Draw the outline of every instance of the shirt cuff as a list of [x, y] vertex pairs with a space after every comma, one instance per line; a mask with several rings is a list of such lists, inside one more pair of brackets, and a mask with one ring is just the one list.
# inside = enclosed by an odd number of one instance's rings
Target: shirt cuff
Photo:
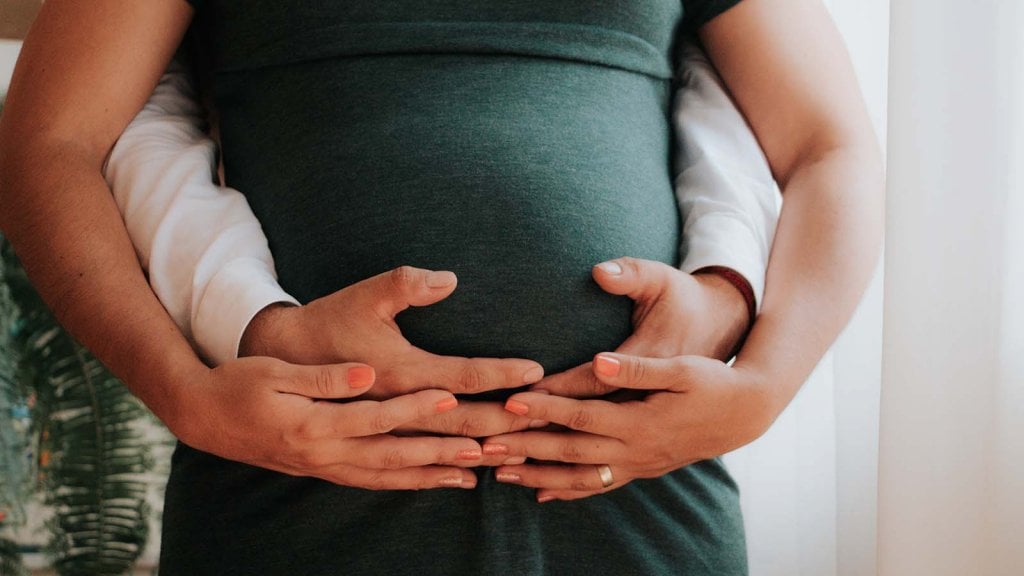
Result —
[[255, 315], [265, 307], [275, 303], [285, 303], [299, 305], [298, 301], [283, 290], [272, 273], [261, 260], [254, 258], [241, 258], [229, 262], [210, 279], [198, 304], [192, 323], [193, 335], [200, 351], [214, 366], [237, 358], [240, 341], [246, 328]]
[[680, 266], [683, 271], [691, 274], [703, 268], [712, 267], [722, 267], [731, 269], [739, 274], [750, 284], [755, 301], [755, 311], [759, 309], [763, 297], [765, 268], [764, 257], [760, 251], [761, 241], [742, 220], [726, 214], [712, 213], [695, 219], [687, 224], [686, 236], [683, 249], [686, 256]]

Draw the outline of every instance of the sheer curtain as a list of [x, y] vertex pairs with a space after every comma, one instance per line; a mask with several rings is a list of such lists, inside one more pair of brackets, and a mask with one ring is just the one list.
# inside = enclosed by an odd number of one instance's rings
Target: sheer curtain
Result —
[[1024, 574], [1024, 218], [1024, 5], [1020, 0], [891, 0], [866, 0], [826, 1], [848, 44], [879, 134], [887, 137], [889, 182], [885, 263], [854, 320], [773, 430], [759, 441], [727, 458], [742, 487], [753, 576], [862, 576], [1007, 576]]
[[1024, 238], [1024, 146], [1024, 8], [1019, 0], [894, 0], [893, 5], [892, 80], [885, 321], [880, 474], [879, 573], [884, 576], [927, 574], [1005, 576], [1024, 574]]

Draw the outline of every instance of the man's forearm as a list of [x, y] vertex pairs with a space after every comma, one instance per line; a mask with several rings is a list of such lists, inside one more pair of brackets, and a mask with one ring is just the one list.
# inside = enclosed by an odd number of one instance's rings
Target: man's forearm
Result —
[[114, 202], [100, 172], [99, 161], [77, 144], [39, 137], [18, 146], [5, 146], [0, 162], [0, 227], [13, 245], [36, 289], [61, 323], [80, 342], [88, 348], [165, 422], [176, 422], [179, 393], [204, 367], [151, 291], [142, 272]]

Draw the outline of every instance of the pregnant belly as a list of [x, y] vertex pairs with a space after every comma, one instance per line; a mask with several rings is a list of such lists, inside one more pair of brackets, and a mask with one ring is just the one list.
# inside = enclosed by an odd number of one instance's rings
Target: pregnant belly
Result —
[[455, 271], [460, 280], [455, 294], [437, 304], [400, 314], [398, 324], [412, 343], [437, 354], [526, 357], [539, 361], [550, 374], [586, 362], [594, 353], [616, 347], [630, 332], [631, 301], [603, 293], [590, 277], [591, 266], [604, 260], [627, 255], [674, 263], [678, 260], [678, 215], [670, 183], [663, 85], [650, 77], [610, 68], [522, 58], [418, 56], [307, 63], [295, 68], [262, 70], [246, 79], [291, 90], [248, 90], [246, 99], [231, 100], [231, 82], [221, 86], [225, 159], [228, 182], [246, 193], [268, 236], [282, 285], [304, 302], [402, 264]]

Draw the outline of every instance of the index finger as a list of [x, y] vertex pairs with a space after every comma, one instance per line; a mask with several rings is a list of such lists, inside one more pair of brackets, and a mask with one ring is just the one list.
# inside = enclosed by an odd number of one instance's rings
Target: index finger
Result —
[[543, 390], [555, 395], [571, 398], [596, 398], [610, 393], [618, 389], [602, 382], [594, 375], [592, 361], [574, 368], [546, 377], [532, 387], [531, 390]]
[[580, 400], [549, 394], [527, 392], [514, 395], [506, 401], [506, 410], [522, 416], [563, 425], [573, 430], [617, 438], [622, 438], [627, 427], [625, 423], [635, 416], [634, 402], [620, 404], [603, 400]]
[[341, 437], [363, 437], [387, 433], [402, 425], [453, 409], [458, 405], [457, 399], [450, 393], [440, 390], [426, 390], [400, 396], [382, 401], [359, 401], [342, 403], [316, 402], [308, 426], [316, 431], [321, 431]]
[[493, 390], [514, 388], [537, 382], [543, 377], [544, 371], [541, 365], [531, 360], [512, 358], [469, 358], [437, 355], [415, 348], [410, 353], [410, 362], [395, 370], [395, 372], [408, 371], [408, 375], [401, 379], [412, 382], [416, 389], [434, 388], [447, 390], [453, 393], [464, 394], [475, 394]]

